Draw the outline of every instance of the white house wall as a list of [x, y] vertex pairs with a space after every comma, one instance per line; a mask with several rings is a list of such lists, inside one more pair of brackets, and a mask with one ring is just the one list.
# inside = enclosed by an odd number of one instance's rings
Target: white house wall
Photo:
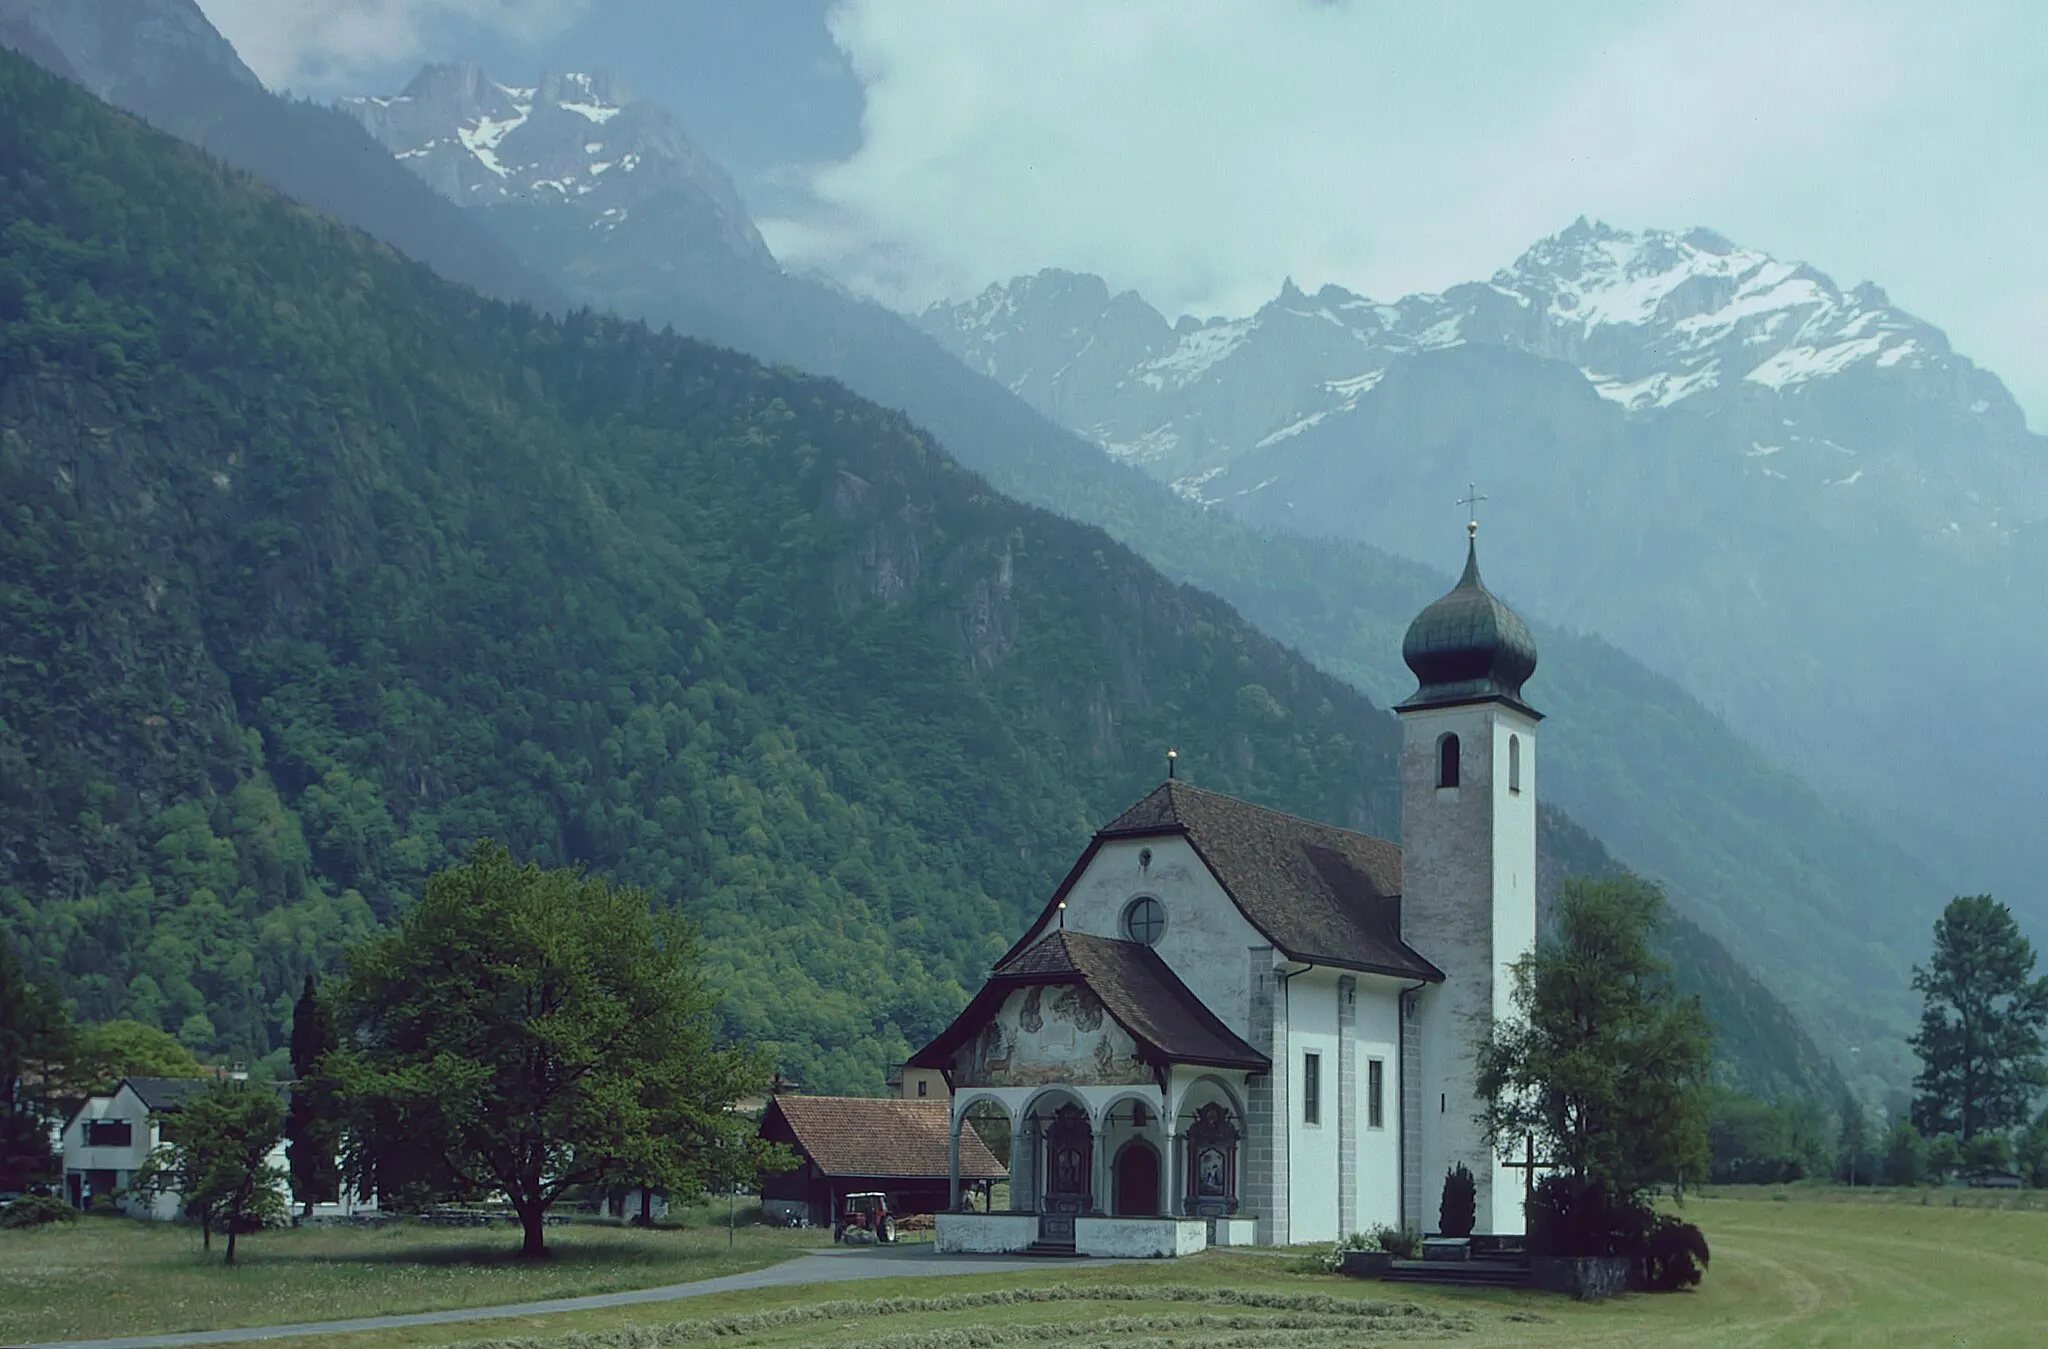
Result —
[[[1123, 914], [1132, 900], [1146, 894], [1158, 899], [1166, 916], [1165, 928], [1154, 949], [1194, 995], [1240, 1037], [1250, 1035], [1245, 953], [1268, 942], [1249, 922], [1186, 840], [1175, 835], [1145, 839], [1117, 840], [1103, 844], [1068, 893], [1065, 923], [1069, 929], [1109, 939], [1124, 939]], [[1149, 852], [1149, 866], [1140, 860]]]
[[[1360, 975], [1356, 988], [1355, 1073], [1355, 1145], [1357, 1152], [1357, 1192], [1354, 1231], [1365, 1231], [1379, 1225], [1401, 1226], [1401, 1145], [1399, 1107], [1399, 991], [1408, 984], [1384, 977]], [[1383, 1064], [1382, 1125], [1376, 1129], [1369, 1126], [1369, 1063], [1377, 1058]]]
[[[1289, 979], [1286, 988], [1289, 1052], [1286, 1114], [1291, 1134], [1288, 1159], [1290, 1174], [1290, 1241], [1294, 1243], [1333, 1241], [1339, 1237], [1339, 1102], [1338, 971], [1314, 967]], [[1310, 1125], [1305, 1119], [1307, 1080], [1304, 1057], [1312, 1052], [1320, 1057], [1320, 1123]]]

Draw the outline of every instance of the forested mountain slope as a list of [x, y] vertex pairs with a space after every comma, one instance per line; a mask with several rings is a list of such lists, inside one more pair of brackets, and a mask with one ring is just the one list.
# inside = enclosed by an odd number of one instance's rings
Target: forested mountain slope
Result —
[[[1104, 528], [1172, 577], [1223, 596], [1256, 625], [1384, 700], [1407, 693], [1397, 647], [1407, 620], [1451, 579], [1371, 547], [1247, 527], [1222, 511], [1206, 511], [1051, 421], [1007, 389], [965, 367], [909, 321], [815, 281], [761, 266], [750, 247], [719, 245], [736, 233], [722, 216], [707, 230], [707, 194], [683, 179], [607, 218], [600, 193], [559, 195], [546, 186], [586, 169], [574, 156], [536, 160], [525, 170], [538, 186], [517, 199], [471, 211], [537, 268], [583, 300], [844, 381], [867, 398], [904, 410], [952, 453], [1006, 493]], [[1639, 869], [1668, 881], [1680, 909], [1722, 939], [1839, 1052], [1863, 1046], [1860, 1061], [1902, 1083], [1911, 1071], [1902, 1038], [1911, 1021], [1910, 966], [1946, 890], [1891, 840], [1771, 765], [1682, 690], [1600, 641], [1539, 627], [1546, 662], [1540, 705], [1556, 719], [1546, 737], [1545, 790]], [[488, 112], [451, 108], [438, 123], [416, 106], [404, 126], [369, 113], [376, 100], [351, 104], [412, 165], [422, 144], [456, 141]], [[1455, 564], [1461, 537], [1445, 488], [1444, 563]], [[1513, 573], [1496, 564], [1488, 573], [1510, 598], [1518, 594]], [[1418, 458], [1418, 474], [1442, 467]], [[435, 87], [427, 71], [413, 88]]]
[[[300, 978], [414, 894], [423, 876], [481, 835], [548, 862], [583, 861], [681, 906], [706, 928], [733, 1032], [761, 1039], [815, 1089], [872, 1089], [882, 1066], [944, 1022], [1098, 824], [1155, 782], [1167, 744], [1203, 785], [1384, 834], [1395, 831], [1395, 723], [1348, 687], [1251, 629], [1221, 600], [1173, 584], [1099, 532], [1001, 498], [908, 423], [830, 383], [586, 312], [559, 320], [478, 298], [0, 53], [0, 688], [0, 921], [89, 1017], [140, 1014], [212, 1053], [269, 1049]], [[1825, 1086], [1831, 1071], [1764, 990], [1683, 925], [1674, 942], [1722, 1025], [1728, 1075], [1761, 1088]], [[1552, 820], [1545, 846], [1551, 869], [1611, 866], [1585, 835]]]
[[269, 93], [192, 0], [0, 0], [0, 41], [113, 103], [235, 165], [253, 172], [287, 195], [379, 237], [448, 277], [498, 297], [557, 307], [562, 297], [463, 213], [385, 155], [353, 119], [335, 110]]

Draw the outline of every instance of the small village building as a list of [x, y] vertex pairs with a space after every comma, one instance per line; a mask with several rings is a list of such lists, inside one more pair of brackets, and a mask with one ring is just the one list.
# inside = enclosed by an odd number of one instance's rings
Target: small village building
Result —
[[[100, 1198], [114, 1199], [131, 1216], [170, 1221], [182, 1214], [182, 1203], [175, 1191], [136, 1196], [130, 1189], [132, 1179], [154, 1149], [163, 1142], [163, 1125], [177, 1113], [184, 1098], [212, 1086], [213, 1078], [124, 1078], [110, 1095], [89, 1097], [67, 1122], [62, 1135], [66, 1199], [74, 1208], [84, 1209]], [[282, 1142], [269, 1160], [280, 1168], [287, 1163]]]
[[958, 1192], [954, 1187], [954, 1155], [950, 1141], [952, 1115], [945, 1100], [778, 1095], [770, 1101], [758, 1130], [761, 1138], [789, 1146], [802, 1159], [799, 1168], [762, 1179], [763, 1214], [769, 1222], [833, 1227], [847, 1194], [878, 1192], [888, 1195], [892, 1214], [934, 1214], [962, 1193], [972, 1194], [1008, 1177], [1008, 1171], [970, 1126], [964, 1129], [958, 1156]]
[[950, 1098], [950, 1090], [943, 1071], [927, 1067], [915, 1067], [900, 1063], [891, 1066], [885, 1082], [890, 1093], [903, 1099], [926, 1099], [944, 1101]]
[[[59, 1144], [64, 1166], [64, 1198], [81, 1211], [103, 1196], [114, 1201], [132, 1217], [169, 1221], [183, 1216], [182, 1198], [173, 1190], [138, 1196], [131, 1183], [153, 1150], [165, 1141], [164, 1127], [173, 1121], [187, 1098], [213, 1085], [215, 1078], [173, 1078], [124, 1077], [110, 1095], [89, 1097], [64, 1124]], [[342, 1216], [376, 1208], [374, 1199], [362, 1199], [345, 1190], [336, 1203], [314, 1205], [315, 1217]], [[280, 1140], [266, 1160], [289, 1175], [287, 1147]], [[288, 1182], [281, 1181], [279, 1188], [290, 1201]]]
[[1419, 687], [1402, 705], [1402, 845], [1168, 780], [1104, 826], [965, 1010], [907, 1064], [946, 1076], [953, 1138], [967, 1155], [969, 1112], [994, 1112], [1010, 1124], [1006, 1209], [970, 1212], [954, 1186], [938, 1222], [939, 1247], [955, 1251], [1070, 1250], [1099, 1255], [1177, 1255], [1215, 1244], [1326, 1242], [1380, 1224], [1430, 1231], [1446, 1171], [1463, 1162], [1476, 1176], [1479, 1234], [1520, 1234], [1523, 1182], [1484, 1140], [1474, 1079], [1474, 1038], [1510, 1010], [1511, 966], [1534, 947], [1536, 919], [1536, 713], [1521, 696], [1538, 656], [1525, 624], [1480, 581], [1474, 525], [1464, 576], [1410, 626], [1402, 651]]

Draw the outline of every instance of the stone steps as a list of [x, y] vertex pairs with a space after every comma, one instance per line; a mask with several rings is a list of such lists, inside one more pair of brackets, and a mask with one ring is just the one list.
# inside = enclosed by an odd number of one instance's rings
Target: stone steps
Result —
[[1477, 1259], [1461, 1261], [1396, 1260], [1382, 1276], [1382, 1281], [1475, 1287], [1522, 1288], [1533, 1286], [1532, 1272], [1526, 1260]]

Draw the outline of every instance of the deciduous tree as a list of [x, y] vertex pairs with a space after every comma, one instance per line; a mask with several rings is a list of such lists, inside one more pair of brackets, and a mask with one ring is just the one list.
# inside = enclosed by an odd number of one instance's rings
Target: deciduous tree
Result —
[[[1552, 1160], [1563, 1183], [1578, 1195], [1596, 1197], [1599, 1212], [1635, 1211], [1653, 1186], [1678, 1190], [1704, 1177], [1708, 1163], [1705, 1088], [1711, 1050], [1710, 1025], [1696, 998], [1677, 993], [1670, 964], [1656, 957], [1649, 943], [1661, 920], [1664, 899], [1657, 887], [1632, 875], [1600, 880], [1571, 879], [1562, 884], [1557, 907], [1557, 932], [1514, 966], [1513, 1015], [1493, 1026], [1477, 1047], [1478, 1087], [1486, 1105], [1481, 1121], [1496, 1148], [1507, 1148], [1534, 1134], [1540, 1155]], [[1565, 1207], [1589, 1211], [1572, 1199]]]
[[504, 1193], [524, 1226], [524, 1254], [544, 1254], [544, 1221], [552, 1204], [572, 1187], [651, 1182], [675, 1199], [689, 1199], [755, 1149], [751, 1130], [730, 1107], [767, 1084], [767, 1068], [753, 1053], [713, 1043], [714, 998], [702, 977], [696, 933], [678, 914], [652, 906], [647, 893], [569, 871], [517, 864], [499, 845], [481, 844], [463, 864], [431, 877], [421, 900], [394, 927], [351, 952], [338, 1005], [341, 1048], [332, 1058], [351, 1109], [351, 1167], [361, 1176], [394, 1166], [444, 1193]]
[[164, 1122], [165, 1139], [131, 1181], [132, 1188], [145, 1193], [176, 1192], [187, 1216], [201, 1223], [203, 1244], [208, 1250], [213, 1230], [227, 1233], [225, 1263], [234, 1264], [239, 1234], [282, 1215], [286, 1173], [268, 1160], [284, 1134], [285, 1108], [276, 1090], [269, 1085], [223, 1078], [184, 1098]]
[[1928, 1148], [1925, 1140], [1910, 1121], [1900, 1120], [1894, 1124], [1887, 1138], [1883, 1174], [1884, 1184], [1891, 1186], [1917, 1186], [1926, 1179], [1928, 1168]]
[[1928, 966], [1915, 968], [1913, 986], [1925, 999], [1920, 1029], [1911, 1041], [1922, 1059], [1912, 1120], [1924, 1134], [1954, 1133], [1965, 1145], [1980, 1132], [2004, 1130], [2024, 1123], [2033, 1098], [2048, 1082], [2048, 1066], [2044, 1066], [2044, 1030], [2048, 1030], [2048, 978], [2034, 978], [2035, 953], [2005, 905], [1986, 895], [1953, 899], [1935, 924], [1933, 952]]

